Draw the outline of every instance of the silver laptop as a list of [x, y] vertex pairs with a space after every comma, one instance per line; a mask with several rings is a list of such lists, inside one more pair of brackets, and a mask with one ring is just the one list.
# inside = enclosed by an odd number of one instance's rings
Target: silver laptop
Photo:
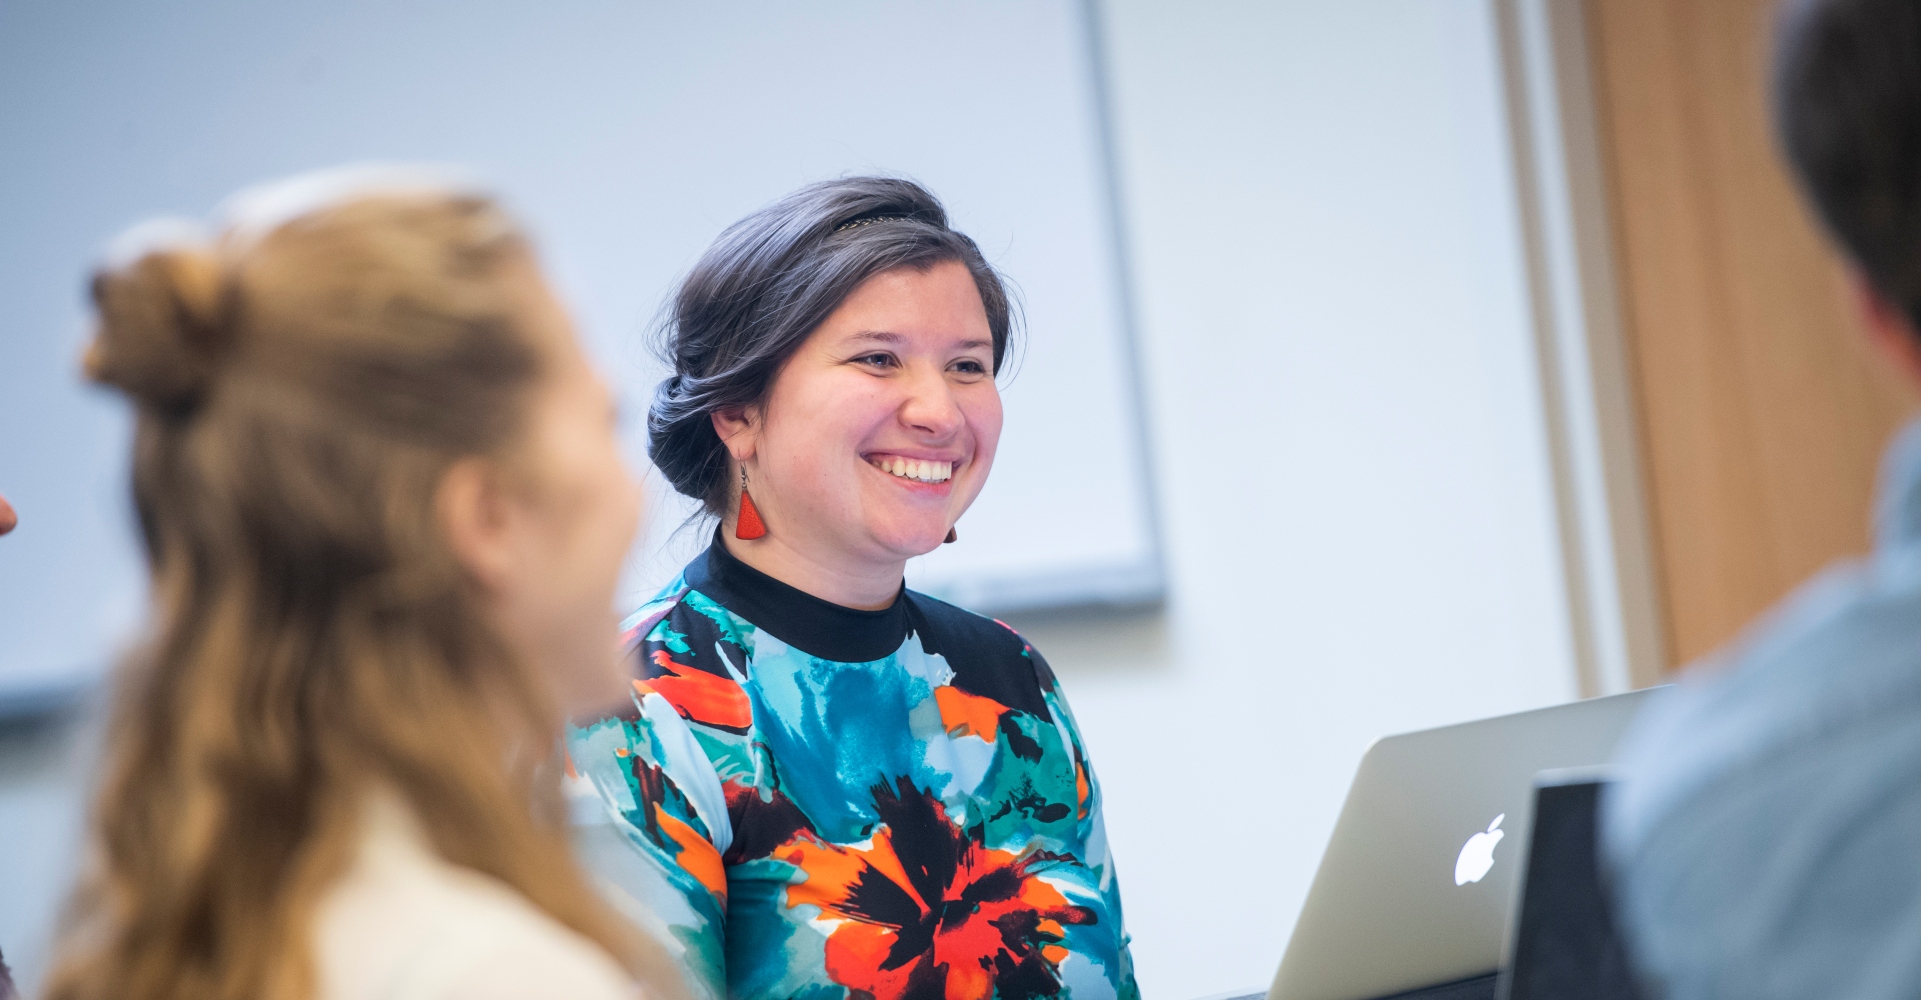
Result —
[[1528, 850], [1535, 777], [1542, 770], [1606, 764], [1647, 690], [1384, 738], [1367, 750], [1267, 996], [1269, 1000], [1370, 1000], [1445, 983], [1487, 977], [1487, 996], [1502, 958], [1509, 912]]

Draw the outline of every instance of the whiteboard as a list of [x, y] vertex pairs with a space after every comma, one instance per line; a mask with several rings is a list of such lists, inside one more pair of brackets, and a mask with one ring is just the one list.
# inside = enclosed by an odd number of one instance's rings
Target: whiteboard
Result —
[[[535, 231], [549, 266], [630, 413], [629, 451], [644, 464], [644, 408], [661, 373], [643, 338], [679, 277], [726, 224], [806, 182], [863, 171], [906, 175], [927, 184], [1016, 286], [1029, 333], [1003, 381], [1007, 425], [992, 480], [958, 527], [963, 540], [910, 564], [911, 585], [988, 612], [1070, 604], [1154, 602], [1163, 588], [1092, 33], [1079, 0], [965, 3], [693, 4], [600, 0], [298, 4], [209, 0], [163, 5], [68, 0], [0, 6], [0, 302], [0, 488], [21, 510], [22, 528], [0, 542], [0, 698], [98, 676], [140, 618], [145, 591], [124, 487], [129, 416], [117, 402], [78, 383], [75, 360], [85, 340], [82, 281], [105, 241], [128, 224], [154, 214], [206, 215], [223, 196], [250, 182], [347, 161], [463, 163], [496, 187]], [[622, 584], [624, 603], [640, 601], [707, 540], [704, 530], [677, 531], [691, 509], [650, 474], [651, 509]]]

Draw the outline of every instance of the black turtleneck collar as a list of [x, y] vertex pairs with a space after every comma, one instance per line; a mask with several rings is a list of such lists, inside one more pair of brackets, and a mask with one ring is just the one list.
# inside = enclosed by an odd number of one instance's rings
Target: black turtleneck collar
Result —
[[833, 661], [856, 663], [878, 661], [897, 651], [912, 629], [905, 586], [887, 609], [868, 611], [846, 607], [813, 596], [752, 568], [730, 554], [718, 534], [708, 548], [685, 567], [684, 580], [692, 588], [748, 622], [809, 655]]

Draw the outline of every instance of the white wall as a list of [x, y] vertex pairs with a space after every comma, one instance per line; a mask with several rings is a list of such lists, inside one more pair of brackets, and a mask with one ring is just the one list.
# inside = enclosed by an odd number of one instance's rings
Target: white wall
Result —
[[1270, 977], [1361, 753], [1375, 736], [1571, 699], [1574, 681], [1492, 12], [1484, 0], [1182, 2], [1108, 0], [1104, 9], [1172, 599], [1164, 621], [1020, 623], [1064, 676], [1108, 797], [1108, 819], [1145, 996], [1175, 1000], [1264, 983]]
[[[947, 201], [956, 224], [1015, 278], [1034, 337], [1005, 389], [1009, 421], [992, 482], [959, 530], [971, 540], [916, 561], [909, 574], [930, 591], [1000, 608], [1095, 598], [1136, 601], [1160, 595], [1161, 577], [1138, 473], [1141, 457], [1120, 321], [1105, 172], [1080, 0], [941, 5], [851, 0], [810, 8], [764, 0], [736, 5], [580, 0], [551, 4], [352, 0], [326, 4], [201, 0], [159, 8], [116, 0], [30, 0], [0, 8], [0, 302], [0, 488], [21, 508], [22, 526], [0, 549], [0, 697], [99, 676], [140, 611], [144, 584], [123, 495], [127, 415], [108, 395], [79, 385], [76, 362], [87, 324], [81, 286], [105, 239], [157, 212], [201, 216], [238, 185], [357, 159], [462, 164], [497, 186], [530, 226], [629, 412], [642, 414], [662, 374], [639, 337], [684, 270], [729, 222], [807, 182], [866, 170], [916, 176]], [[638, 546], [625, 595], [637, 604], [674, 575], [684, 558], [657, 558], [665, 530]], [[1072, 458], [1130, 486], [1099, 498], [1093, 477], [1063, 476], [1051, 427], [1075, 420], [1086, 426]], [[1101, 531], [1077, 536], [1029, 513], [1035, 505], [1078, 523], [1101, 522]], [[650, 526], [672, 528], [688, 508], [657, 502]], [[642, 463], [641, 420], [628, 440]]]

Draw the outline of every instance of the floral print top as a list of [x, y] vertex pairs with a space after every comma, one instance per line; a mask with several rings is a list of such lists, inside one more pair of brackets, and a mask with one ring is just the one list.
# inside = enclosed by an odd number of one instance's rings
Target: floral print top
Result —
[[1010, 628], [905, 589], [890, 608], [869, 613], [821, 601], [741, 564], [718, 541], [627, 623], [637, 662], [632, 703], [625, 711], [570, 730], [571, 763], [594, 783], [642, 863], [649, 884], [641, 901], [667, 930], [694, 992], [710, 998], [841, 1000], [1138, 999], [1118, 891], [1102, 825], [1100, 789], [1064, 697], [1047, 663]]

